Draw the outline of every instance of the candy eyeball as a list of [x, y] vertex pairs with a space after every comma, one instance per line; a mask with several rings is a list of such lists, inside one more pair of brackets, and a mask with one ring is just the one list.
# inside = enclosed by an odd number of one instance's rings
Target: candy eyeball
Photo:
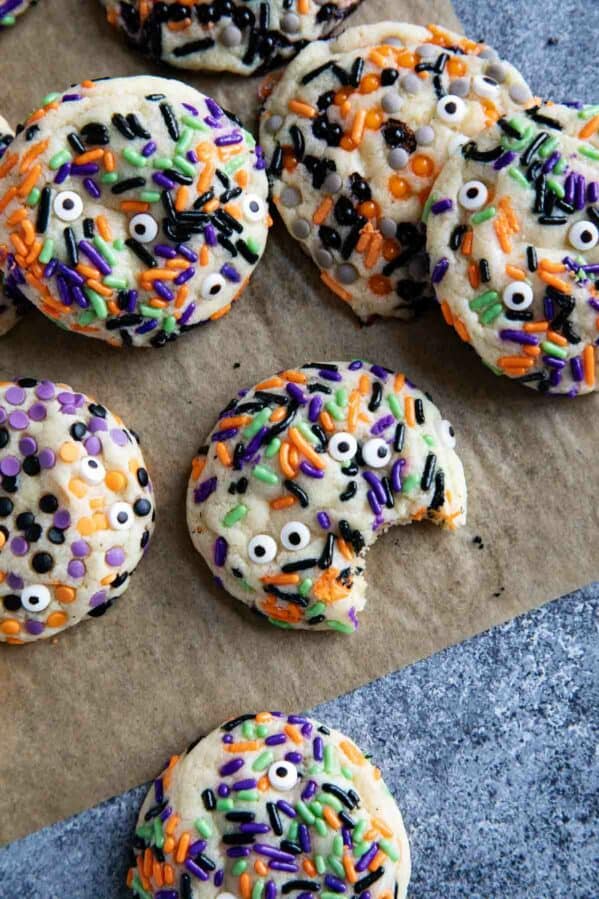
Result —
[[58, 192], [54, 200], [53, 206], [54, 212], [60, 220], [68, 222], [77, 220], [81, 215], [83, 211], [83, 202], [78, 194], [69, 190]]
[[51, 595], [49, 589], [43, 585], [32, 585], [25, 588], [21, 594], [21, 603], [24, 609], [30, 612], [40, 612], [47, 608], [51, 601]]
[[331, 457], [339, 462], [347, 462], [354, 458], [357, 451], [357, 442], [355, 438], [352, 434], [345, 432], [338, 432], [330, 437], [328, 444], [328, 452]]
[[507, 308], [514, 311], [524, 310], [531, 306], [534, 296], [532, 287], [524, 281], [512, 281], [503, 289], [503, 300]]
[[110, 527], [114, 530], [127, 530], [131, 528], [133, 523], [133, 515], [131, 506], [125, 502], [117, 502], [112, 505], [108, 511], [108, 520]]
[[483, 182], [476, 180], [471, 180], [462, 185], [458, 193], [458, 201], [461, 206], [468, 210], [476, 210], [482, 208], [488, 200], [488, 191]]
[[149, 243], [156, 239], [158, 232], [158, 224], [152, 216], [146, 213], [138, 213], [129, 222], [129, 233], [131, 237], [142, 243]]
[[568, 235], [568, 239], [572, 247], [578, 250], [585, 251], [592, 249], [599, 243], [599, 230], [593, 222], [586, 220], [582, 220], [572, 225], [569, 230]]
[[474, 77], [472, 84], [475, 93], [480, 96], [490, 98], [496, 97], [500, 89], [498, 82], [493, 78], [487, 75], [479, 75]]
[[257, 564], [267, 564], [275, 558], [277, 554], [277, 545], [275, 541], [271, 536], [264, 534], [259, 534], [250, 539], [248, 546], [248, 555], [251, 561]]
[[104, 480], [106, 472], [102, 463], [92, 456], [86, 456], [81, 459], [79, 463], [79, 474], [88, 484], [95, 485], [99, 484]]
[[223, 276], [218, 273], [214, 273], [207, 276], [202, 283], [201, 288], [201, 294], [203, 298], [210, 299], [218, 295], [225, 286], [226, 282]]
[[280, 534], [281, 542], [285, 549], [292, 551], [298, 551], [304, 549], [309, 545], [311, 538], [311, 534], [309, 528], [301, 522], [297, 521], [292, 521], [285, 524], [282, 529]]
[[299, 776], [296, 766], [287, 761], [280, 761], [272, 764], [268, 771], [268, 778], [272, 787], [278, 790], [285, 791], [291, 791], [296, 784]]
[[454, 429], [451, 423], [446, 419], [442, 419], [439, 425], [439, 433], [440, 439], [443, 445], [451, 449], [455, 448], [456, 444], [456, 437]]
[[244, 198], [242, 206], [244, 217], [251, 222], [256, 222], [260, 221], [265, 217], [266, 211], [266, 207], [264, 201], [258, 196], [254, 194], [249, 194]]
[[382, 468], [387, 464], [391, 456], [391, 450], [385, 441], [381, 438], [372, 438], [366, 442], [362, 449], [362, 455], [366, 465], [373, 468]]
[[438, 101], [436, 109], [438, 117], [447, 124], [459, 124], [466, 115], [467, 108], [465, 103], [461, 98], [456, 95], [448, 94], [443, 97]]

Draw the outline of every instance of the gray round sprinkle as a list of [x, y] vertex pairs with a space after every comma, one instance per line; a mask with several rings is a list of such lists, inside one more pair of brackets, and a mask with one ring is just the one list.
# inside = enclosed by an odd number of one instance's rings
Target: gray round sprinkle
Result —
[[435, 137], [435, 133], [433, 128], [427, 124], [416, 129], [415, 134], [416, 140], [418, 144], [423, 145], [429, 145], [433, 143]]
[[496, 60], [499, 58], [497, 52], [493, 48], [489, 47], [485, 47], [479, 54], [479, 58], [491, 60]]
[[283, 124], [283, 120], [282, 116], [276, 114], [269, 117], [266, 121], [264, 125], [266, 131], [273, 134], [280, 130]]
[[402, 77], [400, 83], [402, 88], [408, 93], [415, 94], [420, 92], [422, 85], [422, 81], [418, 77], [418, 76], [412, 73], [409, 73]]
[[242, 31], [233, 24], [230, 24], [224, 28], [220, 34], [220, 42], [227, 47], [234, 47], [240, 45], [242, 38]]
[[342, 178], [335, 172], [331, 172], [326, 177], [322, 187], [324, 192], [332, 194], [336, 193], [342, 188], [343, 184]]
[[381, 105], [384, 111], [388, 113], [395, 113], [401, 108], [403, 100], [396, 92], [389, 92], [384, 95]]
[[402, 148], [396, 148], [391, 150], [388, 157], [388, 162], [390, 167], [395, 170], [403, 169], [407, 164], [409, 157], [408, 152]]
[[302, 199], [300, 191], [294, 187], [289, 186], [284, 188], [281, 194], [281, 201], [284, 207], [294, 207], [299, 205]]
[[385, 217], [380, 220], [379, 227], [380, 231], [384, 238], [389, 239], [396, 237], [397, 226], [395, 221], [389, 218]]
[[506, 75], [504, 67], [498, 62], [492, 62], [487, 68], [486, 72], [486, 76], [492, 78], [498, 83], [503, 83]]
[[329, 269], [333, 265], [334, 261], [332, 254], [327, 250], [321, 247], [317, 247], [314, 252], [314, 258], [319, 268], [324, 269]]
[[469, 92], [470, 86], [470, 82], [468, 78], [459, 78], [451, 81], [448, 90], [449, 93], [460, 97], [465, 97]]
[[291, 227], [292, 234], [298, 239], [303, 240], [309, 236], [311, 229], [310, 223], [305, 218], [297, 218], [293, 223]]
[[300, 21], [299, 16], [294, 13], [290, 12], [284, 15], [281, 20], [281, 26], [283, 31], [287, 33], [297, 33], [300, 29]]
[[510, 88], [509, 93], [510, 97], [515, 103], [522, 104], [528, 101], [531, 96], [531, 92], [525, 84], [519, 83], [515, 83]]
[[358, 272], [352, 264], [348, 263], [343, 263], [336, 268], [336, 277], [339, 282], [346, 285], [353, 284], [359, 278]]
[[439, 53], [439, 49], [437, 46], [430, 44], [424, 44], [416, 47], [416, 53], [423, 59], [429, 59], [436, 58]]

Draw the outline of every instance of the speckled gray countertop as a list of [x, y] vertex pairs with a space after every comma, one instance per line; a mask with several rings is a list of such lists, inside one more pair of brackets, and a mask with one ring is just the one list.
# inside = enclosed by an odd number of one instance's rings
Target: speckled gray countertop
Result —
[[[413, 868], [410, 896], [450, 899], [595, 899], [599, 894], [599, 769], [596, 761], [599, 721], [599, 583], [315, 709], [315, 715], [343, 729], [376, 758], [404, 814], [412, 848]], [[128, 842], [145, 788], [141, 787], [0, 850], [0, 899], [120, 899], [129, 895], [122, 885], [128, 862]], [[599, 36], [599, 0], [547, 0], [543, 3], [508, 0], [502, 4], [454, 0], [456, 10], [470, 36], [487, 41], [519, 67], [535, 91], [547, 97], [599, 102], [596, 47]]]

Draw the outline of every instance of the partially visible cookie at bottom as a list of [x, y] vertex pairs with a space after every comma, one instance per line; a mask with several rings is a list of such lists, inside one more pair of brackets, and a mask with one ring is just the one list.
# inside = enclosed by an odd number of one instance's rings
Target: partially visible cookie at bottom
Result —
[[462, 464], [456, 452], [454, 429], [429, 398], [402, 374], [357, 359], [352, 362], [310, 363], [297, 369], [287, 369], [238, 394], [226, 407], [194, 460], [188, 488], [187, 517], [192, 541], [224, 589], [273, 623], [284, 628], [308, 628], [351, 633], [358, 627], [358, 614], [366, 603], [365, 555], [379, 535], [392, 526], [425, 519], [452, 530], [466, 522], [466, 486]]
[[28, 377], [0, 383], [0, 642], [27, 643], [54, 635], [86, 617], [100, 617], [127, 588], [132, 574], [145, 553], [153, 530], [155, 513], [153, 490], [136, 434], [101, 403], [65, 385]]
[[596, 390], [599, 326], [599, 117], [591, 107], [575, 108], [544, 104], [503, 120], [448, 161], [434, 185], [428, 229], [428, 249], [431, 259], [432, 279], [444, 317], [464, 341], [469, 342], [490, 370], [544, 393], [578, 396]]
[[304, 715], [264, 712], [243, 715], [222, 725], [179, 756], [172, 756], [152, 785], [140, 810], [133, 843], [135, 863], [128, 872], [127, 884], [138, 899], [231, 899], [251, 896], [272, 899], [287, 896], [362, 896], [371, 899], [405, 899], [411, 870], [409, 843], [401, 813], [379, 770], [348, 736]]
[[13, 26], [16, 22], [18, 17], [26, 12], [31, 6], [35, 6], [39, 0], [0, 0], [0, 31], [6, 28]]

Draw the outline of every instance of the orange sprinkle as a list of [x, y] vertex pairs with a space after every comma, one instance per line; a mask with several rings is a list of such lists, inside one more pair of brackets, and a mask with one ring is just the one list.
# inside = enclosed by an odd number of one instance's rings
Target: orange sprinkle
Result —
[[583, 367], [585, 383], [590, 387], [594, 386], [595, 382], [595, 350], [593, 345], [587, 345], [582, 353]]
[[500, 368], [505, 371], [520, 370], [524, 371], [532, 367], [534, 364], [533, 359], [521, 356], [505, 356], [498, 359], [497, 363]]
[[350, 302], [352, 298], [351, 294], [347, 291], [325, 271], [322, 271], [320, 276], [322, 281], [339, 297], [346, 302]]
[[385, 854], [384, 854], [380, 849], [373, 858], [371, 862], [368, 867], [370, 871], [375, 871], [382, 864], [383, 864], [386, 858]]
[[404, 411], [406, 422], [410, 428], [415, 425], [415, 406], [414, 397], [411, 395], [407, 395], [404, 400]]
[[103, 158], [105, 151], [101, 148], [97, 148], [85, 152], [81, 154], [74, 159], [75, 163], [79, 165], [94, 162], [98, 160]]
[[371, 820], [373, 825], [378, 831], [382, 836], [388, 839], [392, 838], [393, 833], [390, 827], [379, 817], [376, 817]]
[[250, 899], [251, 895], [251, 880], [249, 874], [245, 872], [240, 875], [239, 882], [239, 889], [242, 899]]
[[0, 199], [0, 212], [4, 211], [4, 210], [9, 204], [12, 200], [17, 194], [17, 187], [11, 186]]
[[244, 427], [251, 422], [251, 415], [241, 414], [239, 415], [225, 417], [219, 421], [219, 428], [224, 429]]
[[535, 333], [539, 333], [547, 331], [549, 327], [549, 323], [545, 321], [541, 321], [539, 322], [532, 322], [524, 323], [523, 328], [524, 332]]
[[547, 331], [547, 340], [551, 341], [559, 346], [564, 347], [568, 345], [568, 342], [566, 338], [552, 330]]
[[582, 139], [590, 138], [599, 127], [599, 115], [595, 115], [595, 116], [588, 120], [580, 131], [578, 136]]
[[555, 273], [561, 273], [566, 271], [566, 267], [563, 263], [555, 262], [547, 258], [542, 258], [539, 262], [539, 268], [545, 271]]
[[330, 432], [334, 431], [335, 427], [332, 419], [329, 413], [325, 410], [322, 410], [319, 416], [320, 425], [321, 424], [325, 431]]
[[453, 317], [449, 306], [446, 300], [441, 301], [441, 310], [445, 321], [449, 326], [453, 325]]
[[500, 246], [502, 250], [505, 254], [509, 254], [512, 250], [512, 246], [507, 233], [504, 221], [502, 218], [497, 217], [494, 222], [493, 226]]
[[262, 792], [266, 792], [270, 787], [270, 782], [267, 776], [265, 774], [258, 779], [257, 785], [258, 789]]
[[373, 234], [371, 241], [370, 239], [368, 250], [365, 256], [364, 263], [367, 269], [374, 267], [380, 257], [383, 243], [383, 237], [378, 231]]
[[407, 199], [411, 194], [411, 189], [409, 184], [404, 178], [397, 174], [393, 174], [389, 179], [388, 183], [389, 189], [393, 196], [398, 199]]
[[326, 463], [319, 454], [314, 451], [311, 446], [296, 427], [291, 427], [289, 431], [289, 437], [291, 441], [297, 448], [309, 461], [312, 465], [320, 470], [324, 469], [326, 467]]
[[365, 125], [366, 111], [361, 109], [356, 112], [353, 122], [351, 133], [351, 138], [357, 146], [359, 145], [362, 139]]
[[469, 263], [468, 270], [468, 277], [470, 285], [475, 289], [479, 288], [480, 282], [480, 271], [478, 265], [473, 261]]
[[210, 255], [209, 250], [207, 244], [203, 244], [200, 253], [200, 266], [207, 266], [210, 260]]
[[243, 741], [235, 743], [225, 744], [225, 750], [230, 753], [241, 753], [254, 751], [260, 748], [261, 744], [259, 740], [253, 740], [249, 741]]
[[4, 161], [0, 167], [0, 178], [1, 178], [8, 174], [17, 162], [18, 160], [18, 155], [14, 153], [8, 153]]
[[317, 871], [315, 866], [313, 862], [309, 859], [305, 858], [302, 864], [303, 869], [306, 874], [311, 877], [317, 877]]
[[47, 626], [52, 628], [56, 628], [64, 626], [68, 620], [68, 615], [64, 612], [60, 611], [56, 611], [49, 615], [46, 621]]
[[215, 171], [215, 165], [207, 161], [197, 181], [197, 193], [201, 195], [207, 191], [213, 179]]
[[189, 192], [187, 187], [182, 185], [178, 189], [176, 193], [175, 202], [175, 209], [177, 212], [181, 212], [185, 210], [187, 206], [188, 200], [188, 196]]
[[541, 349], [537, 346], [524, 346], [522, 349], [523, 354], [532, 358], [538, 357], [541, 353]]
[[358, 748], [347, 740], [340, 741], [339, 747], [350, 761], [359, 766], [365, 765], [365, 758]]
[[310, 6], [309, 0], [298, 0], [297, 5], [297, 11], [300, 15], [304, 15], [309, 12]]
[[357, 874], [355, 870], [354, 863], [349, 853], [344, 853], [343, 860], [343, 866], [345, 870], [346, 880], [351, 884], [355, 883], [358, 879]]
[[300, 372], [293, 370], [286, 370], [283, 374], [284, 378], [289, 381], [300, 384], [305, 384], [307, 380], [306, 375]]
[[266, 877], [268, 874], [268, 869], [265, 863], [261, 860], [257, 860], [254, 865], [254, 869], [257, 874], [262, 877]]
[[435, 167], [434, 162], [430, 157], [424, 154], [415, 154], [411, 159], [411, 168], [414, 173], [415, 174], [420, 177], [430, 177], [433, 175]]
[[299, 100], [293, 99], [288, 102], [288, 110], [299, 116], [311, 119], [316, 117], [316, 110], [309, 104]]
[[300, 576], [296, 573], [281, 573], [273, 575], [267, 575], [260, 578], [261, 582], [266, 584], [283, 585], [297, 585], [300, 581]]
[[464, 236], [462, 242], [461, 249], [463, 256], [468, 256], [472, 253], [473, 237], [473, 231], [469, 230]]
[[538, 277], [544, 282], [549, 285], [552, 286], [561, 292], [570, 295], [572, 292], [572, 288], [571, 284], [546, 271], [539, 269], [537, 272]]
[[0, 624], [0, 631], [7, 635], [14, 635], [20, 633], [20, 626], [19, 622], [15, 619], [4, 619]]
[[521, 269], [515, 266], [510, 264], [506, 264], [505, 269], [507, 275], [513, 279], [522, 281], [526, 279], [526, 273]]
[[100, 215], [96, 217], [96, 223], [99, 232], [101, 236], [104, 240], [109, 242], [112, 241], [112, 232], [109, 223], [104, 215]]
[[329, 196], [325, 196], [313, 215], [313, 222], [318, 225], [322, 224], [326, 219], [333, 207], [333, 199]]
[[173, 885], [175, 881], [175, 876], [173, 867], [167, 863], [163, 863], [163, 871], [164, 883], [167, 885]]
[[114, 154], [111, 150], [104, 150], [103, 161], [104, 167], [107, 172], [111, 172], [115, 171], [116, 165]]
[[219, 460], [224, 466], [229, 467], [232, 465], [232, 458], [230, 453], [225, 443], [218, 441], [215, 445], [216, 454]]
[[44, 141], [41, 141], [31, 147], [24, 155], [19, 166], [19, 173], [23, 174], [28, 171], [30, 166], [36, 158], [42, 154], [47, 148], [49, 144], [49, 138]]
[[190, 832], [185, 831], [180, 836], [175, 855], [175, 861], [180, 864], [184, 862], [190, 843]]
[[296, 745], [301, 745], [304, 741], [301, 733], [295, 725], [288, 724], [284, 726], [284, 730], [287, 735]]
[[37, 164], [31, 169], [29, 173], [21, 183], [19, 186], [18, 191], [19, 196], [26, 197], [32, 190], [41, 174], [41, 165]]
[[282, 378], [278, 376], [275, 376], [263, 381], [258, 385], [256, 386], [255, 390], [266, 390], [280, 387], [284, 386], [284, 382]]
[[150, 208], [150, 204], [140, 201], [129, 200], [125, 200], [120, 202], [120, 208], [123, 212], [142, 213], [147, 212]]
[[341, 822], [336, 814], [330, 806], [323, 806], [323, 818], [332, 829], [339, 830], [341, 827]]

